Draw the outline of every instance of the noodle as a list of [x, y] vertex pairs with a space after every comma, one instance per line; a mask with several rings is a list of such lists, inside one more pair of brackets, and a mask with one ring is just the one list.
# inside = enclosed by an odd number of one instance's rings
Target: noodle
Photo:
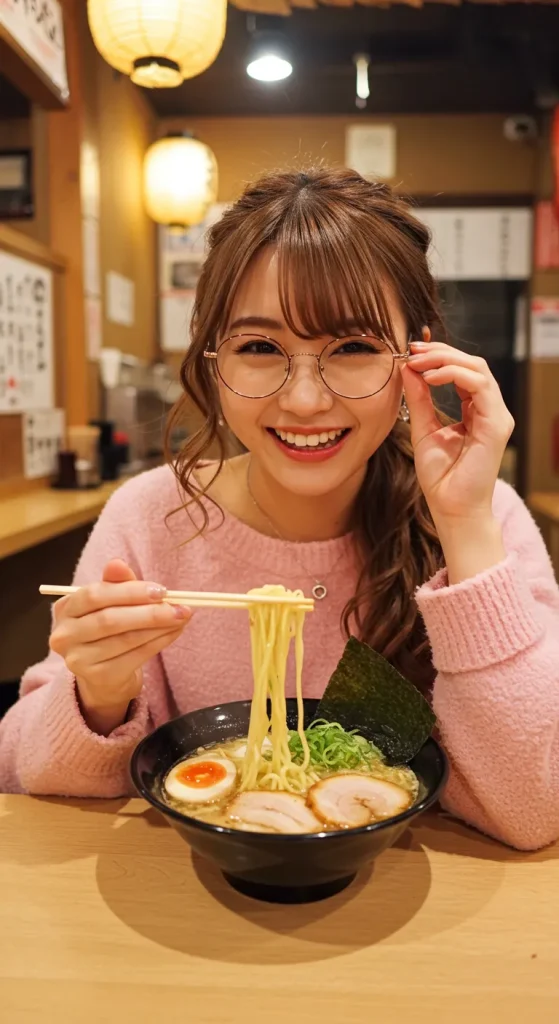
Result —
[[[302, 689], [303, 639], [304, 609], [279, 603], [249, 605], [249, 615], [254, 686], [246, 753], [241, 768], [240, 790], [259, 789], [285, 790], [295, 793], [304, 793], [317, 777], [314, 772], [309, 772], [310, 753], [304, 729], [304, 713]], [[295, 639], [296, 693], [298, 714], [297, 729], [303, 752], [302, 763], [296, 764], [293, 760], [289, 745], [289, 734], [285, 693], [285, 684], [288, 656], [292, 639]], [[270, 596], [283, 596], [288, 593], [298, 597], [304, 597], [301, 591], [290, 592], [280, 585], [268, 585], [248, 592]], [[267, 737], [271, 743], [271, 754], [263, 753], [263, 744]], [[267, 707], [268, 699], [271, 706], [270, 718]]]

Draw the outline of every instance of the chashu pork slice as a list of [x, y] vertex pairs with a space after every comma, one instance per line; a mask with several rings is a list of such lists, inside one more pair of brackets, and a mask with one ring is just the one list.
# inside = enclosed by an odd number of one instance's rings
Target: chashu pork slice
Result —
[[376, 821], [392, 817], [406, 810], [412, 804], [412, 797], [410, 793], [393, 783], [358, 773], [343, 773], [326, 778], [314, 784], [308, 793], [308, 804], [319, 819], [330, 826], [347, 827], [360, 827]]
[[282, 791], [267, 791], [262, 790], [241, 792], [228, 807], [227, 818], [243, 830], [288, 834], [317, 832], [322, 830], [322, 823], [307, 805], [303, 797]]

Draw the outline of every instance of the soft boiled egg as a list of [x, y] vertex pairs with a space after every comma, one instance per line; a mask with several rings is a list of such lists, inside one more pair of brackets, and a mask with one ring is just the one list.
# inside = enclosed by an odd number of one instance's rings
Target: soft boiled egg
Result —
[[174, 766], [166, 777], [164, 785], [167, 794], [175, 799], [192, 803], [207, 803], [226, 796], [234, 787], [237, 776], [237, 770], [235, 765], [229, 758], [204, 755], [185, 760]]

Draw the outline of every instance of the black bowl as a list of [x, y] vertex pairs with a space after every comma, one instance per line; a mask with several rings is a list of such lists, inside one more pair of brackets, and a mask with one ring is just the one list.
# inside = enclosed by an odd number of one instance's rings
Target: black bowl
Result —
[[[239, 701], [198, 710], [168, 722], [143, 739], [134, 752], [131, 764], [132, 779], [139, 793], [163, 815], [198, 854], [216, 863], [232, 886], [249, 896], [274, 902], [297, 903], [322, 899], [341, 891], [352, 881], [358, 871], [395, 842], [411, 821], [438, 800], [449, 773], [446, 758], [438, 743], [429, 738], [410, 764], [420, 781], [419, 799], [413, 807], [389, 820], [350, 830], [302, 835], [278, 835], [244, 832], [210, 824], [180, 813], [167, 805], [162, 796], [162, 783], [168, 771], [180, 760], [196, 752], [197, 748], [247, 735], [251, 701]], [[319, 701], [305, 699], [305, 726], [313, 720]], [[295, 699], [287, 699], [288, 723], [292, 729], [296, 726], [297, 707]]]

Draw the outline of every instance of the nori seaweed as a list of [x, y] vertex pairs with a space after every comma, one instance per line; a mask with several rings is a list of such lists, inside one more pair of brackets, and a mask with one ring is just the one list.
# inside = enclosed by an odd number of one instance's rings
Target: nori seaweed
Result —
[[326, 688], [315, 717], [339, 723], [347, 730], [356, 729], [379, 748], [390, 764], [406, 764], [414, 757], [432, 732], [436, 719], [430, 705], [412, 683], [406, 679], [383, 657], [363, 642], [351, 636], [348, 641], [341, 659]]

